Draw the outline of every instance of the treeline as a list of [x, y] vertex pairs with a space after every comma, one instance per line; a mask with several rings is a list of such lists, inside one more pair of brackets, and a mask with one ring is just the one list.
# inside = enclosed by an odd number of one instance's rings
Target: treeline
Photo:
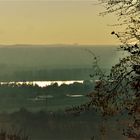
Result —
[[20, 84], [15, 84], [17, 83], [10, 84], [12, 83], [2, 84], [0, 86], [0, 112], [13, 112], [17, 110], [22, 107], [24, 107], [33, 111], [41, 110], [43, 108], [47, 109], [52, 110], [64, 109], [66, 106], [77, 105], [75, 104], [80, 104], [86, 100], [88, 100], [88, 98], [84, 97], [85, 98], [72, 99], [65, 95], [79, 94], [86, 95], [86, 93], [88, 93], [92, 91], [94, 86], [92, 82], [88, 81], [83, 82], [85, 83], [74, 83], [69, 85], [63, 84], [60, 86], [56, 83], [53, 84], [42, 88], [37, 85], [35, 85], [32, 83], [26, 84], [28, 83]]
[[50, 85], [45, 86], [47, 87], [40, 87], [36, 84], [31, 83], [33, 82], [27, 83], [26, 82], [21, 84], [17, 82], [13, 83], [1, 83], [0, 86], [0, 96], [5, 96], [9, 97], [15, 95], [19, 96], [20, 95], [26, 96], [27, 94], [28, 96], [35, 95], [40, 95], [45, 94], [58, 95], [58, 93], [60, 97], [60, 95], [69, 94], [84, 94], [88, 93], [93, 90], [94, 86], [92, 81], [90, 81], [86, 80], [82, 83], [75, 82], [71, 84], [63, 84], [59, 86], [58, 83], [53, 83]]

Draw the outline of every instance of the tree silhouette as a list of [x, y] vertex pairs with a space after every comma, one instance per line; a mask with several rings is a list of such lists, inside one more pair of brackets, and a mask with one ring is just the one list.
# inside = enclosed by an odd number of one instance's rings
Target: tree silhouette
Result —
[[120, 26], [124, 28], [125, 29], [120, 32], [115, 33], [113, 30], [112, 34], [116, 34], [117, 35], [117, 36], [123, 44], [134, 43], [139, 43], [140, 39], [140, 1], [138, 0], [98, 0], [100, 3], [101, 4], [105, 7], [105, 11], [99, 14], [104, 15], [112, 13], [116, 14], [116, 15], [118, 18], [118, 23], [114, 24]]
[[[90, 100], [89, 102], [69, 110], [78, 113], [84, 110], [84, 111], [93, 108], [101, 111], [103, 116], [112, 116], [116, 114], [119, 114], [123, 112], [128, 113], [133, 120], [123, 132], [124, 135], [136, 140], [140, 140], [140, 49], [139, 45], [140, 41], [140, 0], [98, 0], [105, 8], [105, 12], [99, 13], [102, 15], [113, 13], [118, 17], [118, 23], [114, 26], [121, 26], [121, 32], [112, 31], [111, 35], [115, 35], [119, 39], [122, 44], [119, 49], [123, 51], [127, 54], [124, 57], [120, 59], [119, 63], [112, 67], [109, 75], [104, 75], [99, 66], [96, 58], [95, 60], [94, 67], [96, 67], [96, 73], [94, 70], [94, 74], [90, 75], [92, 77], [97, 76], [99, 80], [95, 82], [95, 88], [93, 92], [89, 94]], [[95, 59], [94, 53], [90, 52], [93, 56]]]
[[98, 0], [105, 6], [106, 10], [105, 12], [101, 13], [101, 15], [105, 15], [110, 13], [114, 13], [118, 16], [119, 24], [115, 24], [124, 27], [125, 27], [123, 31], [119, 32], [112, 31], [111, 35], [116, 35], [116, 37], [120, 40], [122, 44], [120, 47], [120, 49], [126, 52], [127, 56], [123, 57], [125, 58], [120, 59], [119, 63], [112, 67], [110, 74], [99, 82], [95, 88], [95, 91], [92, 97], [92, 101], [96, 103], [96, 106], [100, 107], [103, 113], [108, 115], [112, 115], [117, 112], [121, 112], [121, 111], [126, 109], [127, 110], [129, 115], [133, 116], [133, 121], [126, 131], [125, 129], [123, 134], [127, 136], [136, 140], [140, 140], [140, 49], [139, 45], [140, 41], [140, 1], [138, 0]]

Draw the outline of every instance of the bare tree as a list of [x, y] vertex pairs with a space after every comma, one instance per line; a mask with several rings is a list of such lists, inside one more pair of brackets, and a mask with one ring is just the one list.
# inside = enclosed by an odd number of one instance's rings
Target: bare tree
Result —
[[[117, 15], [116, 16], [118, 17], [118, 23], [114, 23], [114, 25], [123, 26], [124, 26], [124, 30], [122, 32], [118, 32], [116, 35], [118, 36], [122, 43], [126, 44], [129, 43], [135, 43], [135, 44], [140, 42], [140, 1], [138, 0], [98, 0], [100, 3], [101, 4], [105, 7], [105, 11], [99, 14], [104, 15], [112, 13]], [[114, 32], [113, 32], [111, 33], [116, 33]]]
[[[95, 58], [95, 63], [94, 67], [96, 67], [96, 71], [98, 71], [93, 73], [98, 73], [99, 81], [96, 81], [94, 91], [88, 95], [90, 97], [90, 101], [78, 107], [72, 107], [73, 112], [78, 112], [85, 110], [89, 110], [89, 108], [99, 109], [103, 115], [109, 115], [111, 116], [117, 113], [118, 114], [127, 109], [128, 114], [133, 118], [133, 122], [129, 125], [127, 130], [124, 130], [123, 134], [127, 136], [136, 140], [140, 140], [140, 45], [139, 47], [140, 41], [140, 0], [98, 0], [105, 8], [105, 12], [99, 13], [102, 15], [110, 14], [111, 13], [115, 14], [118, 18], [118, 23], [114, 23], [115, 26], [121, 26], [123, 30], [121, 32], [117, 31], [112, 31], [111, 35], [115, 35], [119, 39], [122, 44], [120, 47], [120, 49], [126, 52], [127, 56], [121, 59], [120, 59], [119, 63], [112, 67], [109, 75], [103, 75], [98, 65], [96, 58], [93, 53], [93, 58]], [[94, 75], [91, 76], [94, 77]]]
[[[140, 139], [140, 46], [139, 48], [140, 40], [140, 0], [99, 0], [101, 5], [102, 4], [105, 8], [105, 12], [102, 12], [101, 15], [104, 15], [112, 13], [117, 15], [119, 23], [113, 25], [124, 27], [124, 30], [121, 32], [112, 31], [111, 35], [116, 35], [119, 40], [120, 40], [122, 44], [120, 47], [122, 50], [127, 52], [127, 56], [121, 59], [119, 63], [112, 67], [110, 74], [107, 79], [102, 80], [102, 86], [99, 87], [97, 96], [102, 95], [100, 99], [100, 100], [97, 101], [97, 97], [93, 96], [93, 101], [95, 101], [99, 103], [97, 105], [102, 109], [104, 113], [109, 114], [115, 113], [125, 109], [127, 109], [129, 114], [134, 118], [133, 122], [124, 133], [124, 134], [133, 139], [138, 140]], [[111, 78], [112, 82], [108, 82]]]

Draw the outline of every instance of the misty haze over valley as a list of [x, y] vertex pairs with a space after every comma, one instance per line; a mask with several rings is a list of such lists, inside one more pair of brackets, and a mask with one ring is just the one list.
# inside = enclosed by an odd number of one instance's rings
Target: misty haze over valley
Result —
[[93, 57], [88, 51], [88, 50], [92, 51], [99, 60], [99, 63], [101, 67], [102, 68], [106, 71], [108, 71], [111, 67], [114, 64], [119, 61], [118, 60], [122, 53], [116, 50], [118, 46], [106, 46], [84, 45], [8, 45], [10, 46], [2, 45], [0, 47], [0, 81], [10, 81], [43, 80], [47, 80], [45, 81], [52, 80], [86, 80], [90, 79], [89, 74], [93, 73], [92, 65], [93, 61]]

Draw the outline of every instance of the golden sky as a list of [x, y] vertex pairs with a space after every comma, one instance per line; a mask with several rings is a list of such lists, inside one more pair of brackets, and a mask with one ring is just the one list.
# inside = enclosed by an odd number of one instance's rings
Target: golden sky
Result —
[[110, 34], [114, 28], [107, 25], [115, 23], [115, 18], [112, 16], [108, 16], [102, 17], [98, 15], [104, 9], [100, 6], [94, 5], [96, 0], [91, 1], [69, 0], [62, 1], [58, 0], [50, 0], [52, 1], [44, 0], [16, 0], [18, 1], [10, 0], [0, 0], [0, 44], [72, 44], [76, 43], [81, 44], [114, 44], [118, 43], [117, 39]]

